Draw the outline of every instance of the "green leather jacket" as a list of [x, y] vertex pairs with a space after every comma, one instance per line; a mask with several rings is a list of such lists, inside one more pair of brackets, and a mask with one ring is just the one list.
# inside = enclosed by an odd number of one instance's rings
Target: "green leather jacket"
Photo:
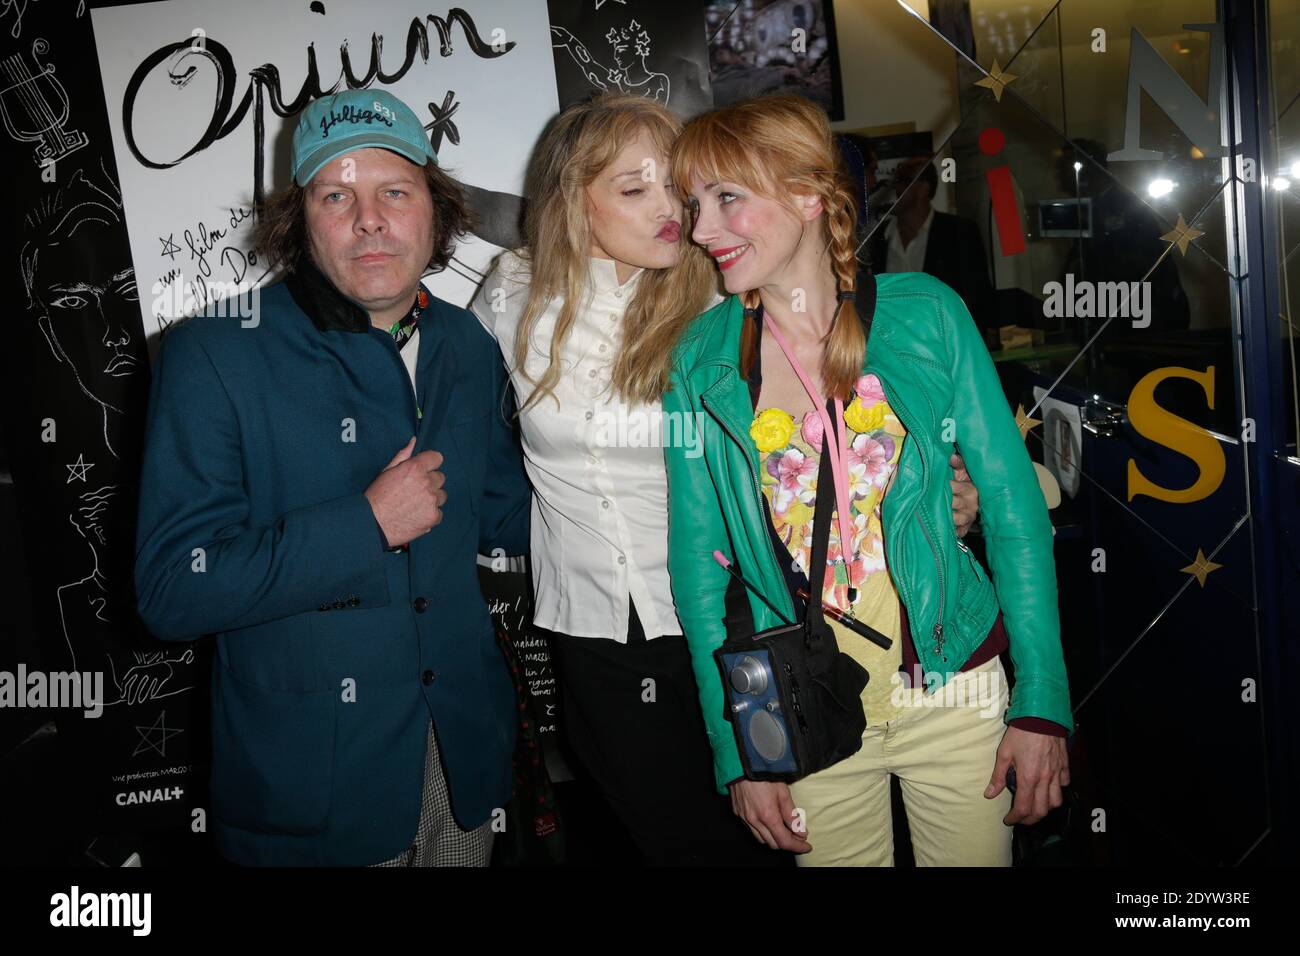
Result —
[[[894, 484], [883, 502], [882, 519], [888, 566], [906, 611], [929, 692], [936, 690], [957, 672], [987, 635], [1002, 607], [1017, 682], [1006, 719], [1039, 716], [1074, 730], [1060, 639], [1052, 529], [1036, 474], [984, 343], [960, 297], [942, 282], [920, 272], [878, 275], [877, 299], [863, 371], [879, 377], [889, 403], [907, 431]], [[701, 430], [699, 443], [664, 441], [669, 490], [669, 567], [676, 608], [689, 645], [720, 791], [743, 774], [733, 734], [725, 715], [722, 682], [711, 652], [724, 641], [724, 600], [729, 577], [711, 556], [716, 548], [729, 557], [749, 580], [792, 619], [796, 614], [767, 527], [760, 495], [758, 453], [748, 433], [755, 410], [738, 362], [743, 306], [733, 295], [693, 321], [675, 348], [670, 389], [663, 398], [666, 424], [675, 418]], [[957, 537], [953, 524], [948, 460], [957, 445], [980, 492], [980, 510], [993, 580]], [[751, 593], [749, 601], [757, 630], [775, 626], [781, 621]]]

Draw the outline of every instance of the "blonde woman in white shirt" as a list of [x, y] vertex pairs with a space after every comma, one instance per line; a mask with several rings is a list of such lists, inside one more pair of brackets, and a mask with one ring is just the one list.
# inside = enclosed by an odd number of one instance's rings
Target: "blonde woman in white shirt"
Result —
[[[667, 567], [667, 482], [661, 446], [660, 398], [667, 384], [667, 360], [679, 335], [694, 317], [720, 300], [715, 269], [701, 248], [682, 240], [682, 204], [667, 177], [669, 152], [682, 125], [669, 110], [642, 97], [604, 93], [563, 111], [543, 134], [528, 175], [524, 249], [502, 255], [470, 307], [498, 340], [518, 399], [524, 461], [534, 488], [531, 533], [534, 628], [549, 639], [562, 694], [562, 726], [571, 749], [643, 855], [652, 864], [789, 865], [790, 856], [756, 843], [713, 786], [711, 757], [688, 650], [674, 609]], [[973, 485], [960, 505], [974, 518]]]

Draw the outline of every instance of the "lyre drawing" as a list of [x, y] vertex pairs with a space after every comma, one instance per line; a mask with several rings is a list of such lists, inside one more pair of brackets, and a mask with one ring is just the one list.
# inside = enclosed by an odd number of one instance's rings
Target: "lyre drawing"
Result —
[[31, 69], [21, 50], [0, 60], [0, 83], [0, 113], [7, 133], [16, 141], [36, 143], [34, 161], [38, 167], [62, 160], [88, 143], [88, 137], [83, 132], [68, 128], [70, 107], [64, 87], [54, 75], [55, 67], [52, 63], [41, 64], [39, 58], [48, 53], [49, 44], [39, 37], [31, 45]]

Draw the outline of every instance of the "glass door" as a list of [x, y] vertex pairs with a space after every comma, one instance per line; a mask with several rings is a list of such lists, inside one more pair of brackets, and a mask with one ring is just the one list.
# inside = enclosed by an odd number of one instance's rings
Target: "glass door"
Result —
[[[977, 226], [993, 295], [987, 338], [1012, 404], [1022, 406], [1030, 455], [1041, 464], [1054, 525], [1065, 651], [1077, 729], [1070, 746], [1077, 803], [1054, 822], [1075, 863], [1232, 865], [1250, 860], [1270, 831], [1268, 719], [1258, 697], [1269, 643], [1279, 636], [1261, 631], [1260, 537], [1279, 531], [1258, 509], [1260, 441], [1283, 433], [1295, 460], [1295, 314], [1300, 287], [1300, 67], [1297, 52], [1300, 0], [1273, 2], [1257, 34], [1234, 37], [1232, 11], [1211, 0], [934, 0], [907, 4], [918, 42], [948, 46], [956, 66], [959, 120], [952, 134], [936, 140], [932, 166], [952, 198], [952, 213]], [[1277, 116], [1241, 116], [1255, 79], [1272, 90]], [[894, 194], [905, 207], [909, 191], [928, 188], [925, 169], [907, 163]], [[1262, 323], [1264, 276], [1280, 273], [1283, 305]], [[1246, 149], [1254, 122], [1275, 135], [1267, 155]], [[1261, 327], [1272, 337], [1273, 378], [1260, 381], [1268, 360], [1255, 352]], [[1272, 227], [1279, 254], [1270, 263], [1251, 223]], [[869, 227], [868, 248], [881, 249], [882, 218]], [[1262, 56], [1256, 38], [1271, 31], [1272, 57]]]

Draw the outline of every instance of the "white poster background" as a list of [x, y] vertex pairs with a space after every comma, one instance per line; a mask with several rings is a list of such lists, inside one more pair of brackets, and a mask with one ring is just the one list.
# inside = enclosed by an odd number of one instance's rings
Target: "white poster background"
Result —
[[[527, 156], [558, 104], [546, 4], [469, 0], [439, 7], [426, 0], [325, 0], [323, 15], [306, 2], [286, 4], [254, 0], [173, 0], [91, 10], [145, 331], [154, 352], [161, 329], [225, 282], [249, 288], [276, 279], [261, 261], [247, 267], [255, 164], [254, 105], [231, 132], [168, 169], [153, 169], [141, 163], [128, 147], [124, 127], [125, 94], [133, 74], [152, 53], [181, 39], [225, 46], [234, 62], [233, 100], [227, 117], [234, 115], [252, 81], [250, 71], [270, 65], [278, 72], [281, 101], [293, 102], [308, 76], [309, 51], [314, 53], [321, 90], [347, 88], [340, 50], [346, 50], [354, 77], [364, 77], [370, 70], [373, 49], [378, 46], [380, 73], [401, 73], [413, 19], [424, 23], [429, 39], [427, 61], [416, 48], [406, 74], [388, 86], [376, 77], [368, 86], [386, 89], [410, 105], [425, 125], [434, 121], [429, 102], [441, 108], [449, 91], [459, 105], [450, 118], [459, 134], [459, 146], [445, 133], [437, 148], [440, 164], [458, 180], [484, 189], [520, 195]], [[205, 56], [169, 57], [147, 73], [133, 104], [131, 123], [138, 151], [153, 162], [170, 163], [193, 148], [213, 119], [221, 80], [217, 67]], [[459, 244], [452, 268], [424, 280], [435, 296], [465, 306], [498, 247], [470, 235]], [[296, 116], [281, 118], [272, 108], [269, 88], [263, 98], [264, 135], [263, 182], [267, 195], [290, 182], [290, 147]], [[467, 11], [484, 43], [513, 41], [516, 46], [493, 60], [473, 53], [461, 23], [450, 21], [450, 56], [441, 56], [440, 35], [430, 17], [446, 18], [453, 6]]]

